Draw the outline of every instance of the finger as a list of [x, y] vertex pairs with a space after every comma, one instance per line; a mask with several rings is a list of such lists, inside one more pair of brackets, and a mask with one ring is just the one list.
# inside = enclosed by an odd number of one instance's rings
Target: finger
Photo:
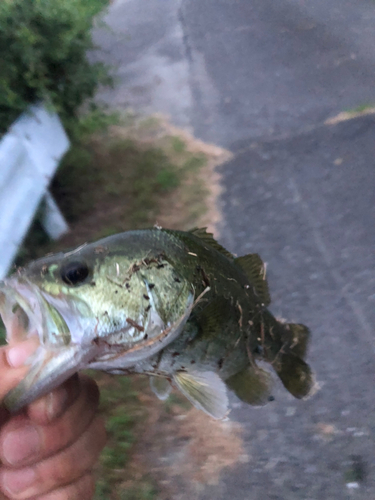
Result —
[[94, 494], [95, 490], [95, 482], [94, 477], [92, 473], [88, 473], [83, 476], [73, 483], [62, 487], [38, 497], [38, 500], [91, 500]]
[[17, 385], [17, 383], [21, 381], [29, 370], [31, 368], [23, 363], [36, 350], [38, 343], [35, 338], [33, 338], [16, 345], [7, 346], [0, 348], [0, 402], [9, 390]]
[[38, 336], [34, 335], [32, 337], [24, 341], [20, 342], [10, 342], [5, 347], [7, 359], [9, 365], [14, 368], [18, 368], [24, 366], [27, 359], [30, 355], [34, 353], [40, 344]]
[[106, 442], [106, 434], [103, 421], [98, 417], [93, 420], [90, 426], [75, 443], [58, 454], [51, 457], [30, 467], [26, 467], [18, 469], [8, 469], [4, 468], [0, 472], [0, 487], [4, 493], [13, 500], [23, 500], [35, 497], [39, 499], [41, 495], [45, 494], [58, 488], [73, 483], [92, 469], [98, 457]]
[[45, 425], [60, 417], [76, 400], [81, 395], [81, 391], [86, 389], [85, 383], [82, 389], [81, 378], [86, 378], [84, 377], [79, 378], [78, 374], [75, 374], [60, 386], [44, 396], [29, 405], [27, 409], [27, 414], [32, 421], [40, 425]]
[[18, 467], [33, 464], [46, 458], [62, 450], [75, 441], [89, 426], [94, 417], [99, 401], [99, 391], [95, 382], [86, 376], [81, 381], [81, 391], [78, 397], [63, 415], [48, 425], [34, 425], [24, 414], [14, 418], [5, 424], [0, 434], [0, 458], [4, 464]]

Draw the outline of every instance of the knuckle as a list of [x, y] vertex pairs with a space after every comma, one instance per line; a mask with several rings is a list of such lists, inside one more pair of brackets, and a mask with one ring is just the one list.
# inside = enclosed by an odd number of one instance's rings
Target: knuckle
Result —
[[52, 491], [42, 496], [38, 496], [36, 500], [92, 500], [95, 490], [95, 484], [93, 476], [90, 472], [81, 477], [76, 481], [72, 483]]
[[[46, 458], [54, 455], [70, 446], [79, 440], [81, 436], [85, 434], [92, 424], [95, 419], [95, 415], [99, 400], [99, 391], [96, 383], [87, 377], [84, 377], [80, 383], [81, 389], [79, 394], [72, 404], [57, 418], [52, 422], [47, 425], [40, 425], [39, 429], [43, 437], [43, 449], [41, 453], [42, 458]], [[62, 386], [61, 391], [56, 394], [58, 400], [64, 398], [64, 392], [70, 391], [69, 387]], [[77, 383], [77, 379], [72, 378], [68, 384]], [[61, 406], [61, 401], [58, 401], [58, 406]], [[49, 396], [55, 396], [52, 392]]]
[[48, 484], [58, 486], [64, 484], [70, 483], [85, 474], [90, 470], [97, 460], [100, 453], [106, 442], [106, 434], [103, 421], [100, 417], [96, 417], [77, 441], [57, 455], [53, 456], [42, 465], [42, 474]]
[[64, 453], [64, 456], [56, 460], [52, 460], [48, 468], [48, 482], [52, 484], [59, 485], [69, 482], [80, 474], [78, 468], [80, 465], [80, 461], [76, 459], [76, 460], [71, 456], [67, 457]]

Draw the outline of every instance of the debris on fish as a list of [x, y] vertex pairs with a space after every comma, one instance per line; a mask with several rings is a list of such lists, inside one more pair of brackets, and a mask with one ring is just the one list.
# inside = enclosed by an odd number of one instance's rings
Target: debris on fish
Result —
[[272, 375], [258, 364], [266, 361], [274, 370], [287, 390], [298, 399], [309, 395], [314, 386], [314, 376], [304, 360], [310, 332], [304, 325], [283, 323], [277, 320], [267, 308], [270, 300], [263, 261], [256, 253], [237, 258], [225, 249], [203, 228], [185, 232], [156, 228], [122, 233], [80, 247], [74, 251], [49, 256], [35, 261], [0, 283], [0, 312], [7, 330], [7, 341], [20, 341], [37, 334], [40, 345], [29, 361], [30, 369], [23, 381], [5, 397], [4, 403], [10, 411], [15, 412], [58, 385], [80, 369], [91, 368], [117, 374], [143, 373], [149, 375], [153, 392], [162, 400], [167, 398], [173, 384], [198, 408], [217, 419], [225, 417], [228, 412], [227, 387], [243, 401], [251, 405], [263, 405], [272, 398]]

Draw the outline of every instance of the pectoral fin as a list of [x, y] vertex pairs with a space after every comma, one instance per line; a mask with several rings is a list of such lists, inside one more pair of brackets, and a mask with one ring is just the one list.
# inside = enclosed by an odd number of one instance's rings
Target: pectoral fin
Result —
[[176, 372], [174, 375], [174, 381], [180, 390], [189, 400], [195, 407], [203, 411], [215, 419], [222, 419], [228, 414], [228, 401], [227, 392], [225, 384], [217, 374], [213, 372], [207, 371], [205, 372]]
[[168, 379], [160, 377], [158, 377], [150, 376], [150, 385], [151, 389], [158, 398], [163, 401], [167, 399], [169, 397], [172, 387]]
[[260, 368], [255, 366], [249, 366], [227, 379], [226, 382], [227, 386], [234, 391], [237, 397], [248, 404], [256, 406], [263, 406], [268, 402], [271, 395], [271, 391], [273, 386], [271, 374]]

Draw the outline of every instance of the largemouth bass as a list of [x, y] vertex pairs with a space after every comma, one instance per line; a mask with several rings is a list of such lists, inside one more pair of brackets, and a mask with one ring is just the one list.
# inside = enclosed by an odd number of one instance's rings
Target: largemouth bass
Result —
[[23, 381], [7, 395], [4, 402], [10, 411], [16, 411], [61, 383], [74, 373], [87, 367], [117, 374], [143, 373], [151, 376], [151, 388], [161, 400], [168, 397], [171, 385], [175, 385], [197, 407], [215, 418], [223, 418], [228, 412], [227, 387], [249, 405], [263, 405], [271, 398], [272, 375], [259, 364], [268, 363], [278, 375], [286, 389], [297, 398], [307, 397], [314, 385], [314, 376], [304, 360], [310, 331], [303, 325], [283, 323], [277, 320], [267, 308], [270, 302], [264, 264], [257, 253], [236, 258], [202, 228], [186, 232], [155, 228], [148, 230], [130, 231], [84, 245], [73, 251], [39, 259], [0, 283], [0, 312], [7, 330], [7, 340], [22, 340], [37, 334], [40, 346], [29, 361], [30, 369]]

